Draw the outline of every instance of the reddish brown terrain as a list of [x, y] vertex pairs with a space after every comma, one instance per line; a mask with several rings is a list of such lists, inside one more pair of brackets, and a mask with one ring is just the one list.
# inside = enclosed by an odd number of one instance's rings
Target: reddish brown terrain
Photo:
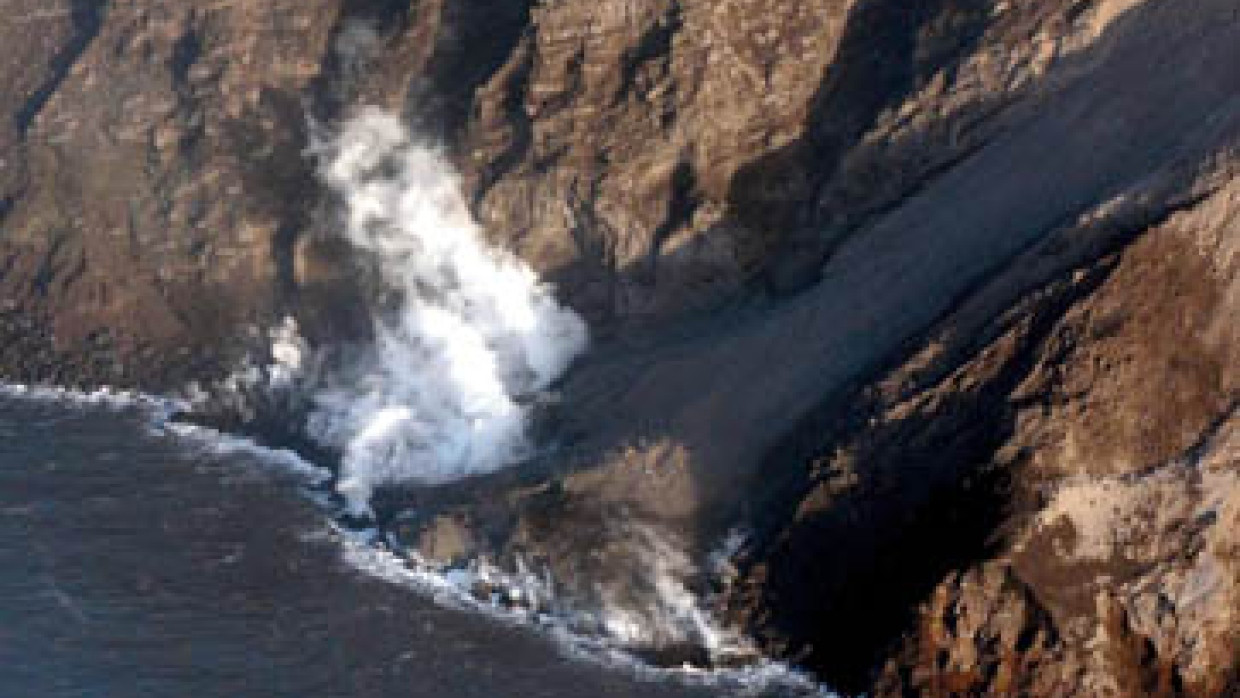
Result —
[[[431, 553], [450, 557], [483, 545], [547, 555], [561, 568], [587, 566], [574, 551], [616, 543], [603, 523], [616, 511], [670, 531], [696, 554], [738, 523], [752, 532], [720, 609], [773, 654], [795, 660], [841, 690], [879, 696], [1235, 696], [1240, 689], [1240, 5], [1233, 0], [544, 0], [266, 0], [10, 0], [0, 33], [0, 375], [12, 381], [173, 391], [226, 374], [256, 332], [291, 313], [318, 344], [365, 334], [364, 290], [333, 232], [332, 205], [306, 152], [313, 123], [332, 125], [363, 103], [401, 111], [416, 132], [445, 144], [489, 238], [525, 258], [590, 322], [594, 345], [562, 382], [553, 427], [567, 445], [549, 481], [502, 482], [495, 506], [464, 505], [411, 534]], [[572, 538], [587, 523], [600, 537]]]

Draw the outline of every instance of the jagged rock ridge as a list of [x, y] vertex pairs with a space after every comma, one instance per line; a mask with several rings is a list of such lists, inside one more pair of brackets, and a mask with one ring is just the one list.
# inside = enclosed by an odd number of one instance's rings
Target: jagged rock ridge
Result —
[[[883, 695], [1219, 695], [1236, 688], [1237, 654], [1237, 286], [1240, 12], [1227, 0], [931, 1], [911, 7], [893, 0], [603, 0], [599, 2], [308, 1], [171, 3], [148, 0], [21, 0], [6, 7], [0, 150], [0, 366], [8, 379], [173, 388], [225, 371], [250, 329], [294, 312], [316, 341], [363, 334], [353, 311], [366, 295], [331, 232], [332, 210], [305, 155], [309, 117], [330, 123], [359, 103], [386, 104], [450, 147], [476, 211], [496, 241], [520, 252], [591, 319], [598, 345], [563, 385], [562, 430], [570, 439], [553, 486], [509, 493], [512, 544], [572, 555], [555, 517], [626, 508], [704, 543], [738, 520], [757, 531], [730, 610], [773, 650], [798, 657], [836, 685]], [[476, 515], [466, 504], [447, 521]]]

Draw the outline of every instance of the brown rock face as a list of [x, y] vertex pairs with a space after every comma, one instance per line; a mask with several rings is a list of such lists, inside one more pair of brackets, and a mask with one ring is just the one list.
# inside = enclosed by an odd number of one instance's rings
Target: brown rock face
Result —
[[10, 372], [31, 379], [52, 376], [67, 382], [173, 385], [206, 368], [215, 352], [203, 350], [244, 322], [256, 320], [273, 305], [287, 231], [307, 205], [299, 94], [315, 76], [331, 32], [318, 15], [331, 9], [304, 2], [204, 9], [170, 3], [30, 2], [6, 8], [7, 24], [27, 36], [58, 36], [43, 29], [67, 23], [60, 46], [47, 47], [49, 71], [16, 105], [17, 139], [9, 139], [4, 159], [21, 163], [22, 180], [4, 219], [4, 294], [20, 315], [37, 323], [42, 346], [35, 356], [7, 356]]
[[[750, 587], [738, 596], [755, 630], [788, 652], [804, 654], [845, 686], [872, 687], [876, 695], [1222, 695], [1236, 674], [1240, 576], [1234, 554], [1240, 461], [1235, 442], [1239, 403], [1235, 250], [1240, 243], [1235, 150], [1194, 176], [1167, 179], [1192, 184], [1152, 220], [1118, 201], [1057, 232], [975, 292], [927, 335], [924, 347], [818, 419], [822, 436], [798, 505], [778, 518], [751, 567]], [[1024, 298], [994, 317], [995, 302], [1016, 292]], [[1060, 268], [1030, 292], [1027, 280]], [[876, 609], [874, 597], [893, 603]]]
[[[754, 530], [727, 610], [771, 651], [798, 659], [834, 685], [879, 696], [1126, 695], [1218, 696], [1237, 690], [1240, 558], [1240, 18], [1233, 0], [1101, 0], [1026, 2], [987, 0], [544, 0], [283, 0], [200, 3], [147, 0], [10, 0], [0, 37], [0, 372], [6, 379], [169, 390], [225, 372], [255, 331], [290, 313], [319, 344], [366, 335], [367, 280], [334, 230], [336, 210], [306, 153], [315, 125], [332, 125], [359, 104], [399, 109], [416, 130], [443, 142], [461, 171], [468, 199], [495, 243], [518, 251], [590, 320], [596, 345], [563, 382], [553, 424], [562, 446], [549, 470], [490, 484], [484, 507], [462, 493], [419, 534], [444, 558], [462, 558], [484, 544], [548, 555], [575, 571], [585, 548], [622, 550], [597, 566], [620, 575], [630, 531], [668, 527], [696, 554], [737, 522]], [[639, 522], [576, 537], [567, 522], [611, 522], [621, 512]]]

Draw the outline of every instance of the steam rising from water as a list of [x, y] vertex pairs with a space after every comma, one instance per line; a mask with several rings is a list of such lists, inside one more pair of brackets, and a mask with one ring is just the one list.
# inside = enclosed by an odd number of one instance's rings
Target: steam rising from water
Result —
[[[313, 394], [309, 430], [312, 438], [343, 453], [339, 490], [356, 513], [367, 512], [372, 491], [377, 485], [407, 482], [437, 484], [500, 469], [526, 455], [527, 401], [548, 387], [583, 349], [588, 338], [583, 320], [560, 304], [527, 266], [510, 254], [486, 245], [461, 196], [457, 176], [435, 149], [412, 141], [399, 118], [368, 108], [347, 122], [335, 138], [318, 145], [321, 178], [342, 197], [345, 209], [344, 235], [356, 249], [371, 256], [381, 284], [393, 294], [390, 310], [377, 314], [374, 347], [354, 358]], [[300, 356], [292, 342], [278, 344], [276, 358], [295, 369]]]
[[[402, 482], [441, 483], [501, 468], [527, 455], [526, 425], [530, 401], [555, 381], [586, 345], [586, 328], [579, 317], [559, 304], [528, 267], [511, 255], [486, 246], [459, 193], [457, 177], [436, 150], [412, 141], [398, 118], [368, 109], [346, 123], [338, 135], [316, 146], [322, 180], [340, 195], [345, 212], [341, 234], [370, 261], [379, 285], [390, 295], [376, 312], [374, 345], [355, 350], [342, 362], [325, 364], [307, 347], [291, 321], [270, 331], [270, 362], [247, 364], [210, 394], [193, 388], [188, 404], [219, 400], [242, 416], [256, 414], [247, 404], [251, 398], [308, 400], [308, 435], [343, 454], [337, 487], [353, 514], [366, 513], [374, 487]], [[580, 559], [561, 560], [555, 570], [517, 556], [508, 572], [481, 555], [462, 567], [429, 562], [382, 531], [331, 529], [344, 542], [347, 560], [368, 572], [427, 590], [443, 601], [545, 626], [575, 651], [657, 677], [673, 675], [746, 693], [786, 688], [797, 695], [830, 695], [807, 678], [778, 664], [763, 661], [749, 640], [717, 623], [699, 580], [729, 582], [726, 568], [744, 538], [735, 535], [713, 556], [708, 578], [702, 576], [681, 542], [638, 522], [623, 519], [600, 524], [606, 534]], [[152, 401], [152, 423], [170, 433], [211, 446], [216, 452], [253, 452], [317, 485], [330, 475], [290, 452], [272, 450], [204, 428], [167, 421], [184, 404]], [[76, 400], [88, 405], [144, 406], [146, 397], [109, 393], [83, 395], [0, 385], [0, 395]], [[660, 669], [633, 662], [630, 652], [668, 650], [667, 657], [701, 658], [732, 669]]]

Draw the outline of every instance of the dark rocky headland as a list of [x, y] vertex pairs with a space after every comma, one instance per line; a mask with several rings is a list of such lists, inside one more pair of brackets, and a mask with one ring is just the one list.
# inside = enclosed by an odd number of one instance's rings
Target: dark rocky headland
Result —
[[365, 336], [368, 292], [332, 231], [334, 206], [306, 152], [313, 124], [332, 125], [362, 103], [400, 111], [415, 131], [445, 144], [473, 209], [495, 243], [518, 252], [590, 323], [593, 345], [562, 382], [547, 431], [559, 445], [552, 464], [495, 478], [483, 507], [452, 487], [437, 495], [441, 514], [402, 533], [431, 553], [451, 558], [480, 546], [544, 556], [569, 576], [594, 563], [577, 549], [625, 551], [618, 516], [668, 529], [699, 554], [735, 525], [751, 532], [719, 610], [776, 654], [814, 671], [833, 687], [877, 696], [1235, 696], [1240, 689], [1240, 3], [1230, 0], [234, 0], [9, 0], [0, 23], [0, 376], [9, 381], [173, 391], [227, 374], [260, 331], [293, 314], [312, 343], [326, 344]]

